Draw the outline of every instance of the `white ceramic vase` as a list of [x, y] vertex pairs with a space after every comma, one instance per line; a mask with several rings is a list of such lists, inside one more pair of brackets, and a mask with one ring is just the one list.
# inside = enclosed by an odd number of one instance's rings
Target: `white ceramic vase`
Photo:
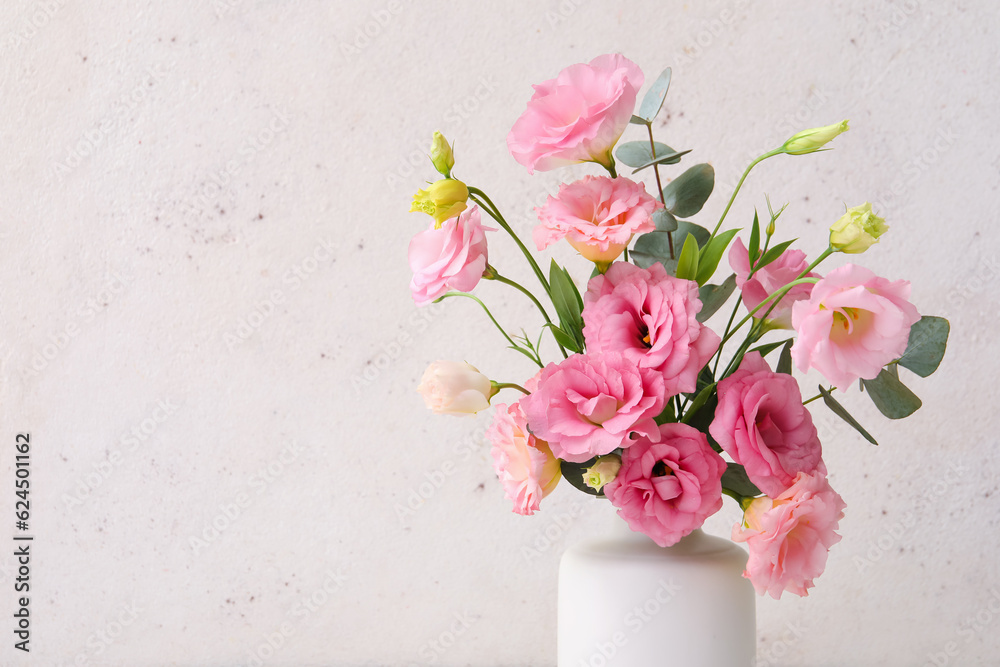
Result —
[[674, 545], [663, 549], [643, 534], [623, 531], [606, 539], [591, 540], [568, 549], [562, 557], [559, 571], [558, 602], [558, 667], [752, 667], [756, 651], [755, 593], [750, 582], [742, 577], [747, 558], [746, 553], [731, 541], [708, 535], [698, 529]]

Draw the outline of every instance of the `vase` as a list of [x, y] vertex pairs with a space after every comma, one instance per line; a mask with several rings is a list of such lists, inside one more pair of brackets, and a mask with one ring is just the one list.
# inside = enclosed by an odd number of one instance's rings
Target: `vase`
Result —
[[752, 667], [756, 648], [755, 595], [752, 585], [742, 575], [748, 554], [731, 541], [708, 535], [698, 528], [671, 547], [661, 548], [643, 534], [623, 531], [604, 539], [594, 539], [572, 547], [564, 553], [559, 567], [557, 653], [560, 667]]

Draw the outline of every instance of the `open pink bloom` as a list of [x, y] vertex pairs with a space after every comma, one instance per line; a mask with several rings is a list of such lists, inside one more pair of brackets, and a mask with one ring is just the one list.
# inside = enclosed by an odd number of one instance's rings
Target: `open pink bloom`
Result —
[[485, 434], [492, 444], [491, 452], [495, 471], [505, 491], [506, 498], [513, 502], [515, 514], [531, 515], [538, 510], [540, 501], [555, 488], [561, 476], [560, 462], [552, 454], [546, 442], [536, 438], [528, 431], [526, 419], [518, 403], [509, 406], [497, 403], [494, 421]]
[[632, 444], [631, 434], [645, 435], [655, 440], [659, 435], [654, 419], [662, 410], [665, 404], [662, 377], [658, 374], [638, 367], [620, 354], [609, 353], [601, 355], [573, 355], [559, 364], [549, 364], [543, 369], [536, 391], [520, 400], [533, 434], [547, 441], [554, 455], [565, 460], [579, 463]]
[[598, 56], [588, 64], [575, 64], [561, 71], [556, 78], [534, 86], [535, 92], [524, 111], [514, 124], [507, 138], [508, 147], [513, 157], [531, 173], [535, 170], [546, 171], [570, 164], [591, 161], [607, 166], [612, 163], [611, 151], [629, 123], [644, 77], [639, 67], [620, 54]]
[[[749, 252], [741, 240], [737, 238], [731, 247], [728, 257], [731, 266], [736, 275], [737, 286], [741, 291], [742, 302], [748, 311], [753, 310], [768, 296], [799, 277], [808, 266], [805, 253], [800, 250], [787, 249], [775, 260], [759, 270], [748, 280], [750, 271]], [[813, 284], [805, 283], [793, 287], [778, 302], [767, 318], [772, 327], [790, 329], [791, 325], [791, 310], [794, 303], [808, 298], [813, 288]], [[772, 306], [770, 302], [754, 315], [761, 317]], [[811, 272], [803, 277], [818, 277], [817, 273]]]
[[621, 467], [615, 479], [604, 486], [604, 492], [633, 531], [642, 532], [664, 547], [674, 544], [704, 523], [705, 519], [722, 507], [721, 477], [726, 468], [724, 460], [710, 447], [704, 434], [691, 426], [679, 423], [668, 423], [660, 426], [657, 442], [642, 438], [622, 453]]
[[921, 317], [909, 300], [910, 284], [906, 281], [889, 281], [860, 266], [848, 264], [832, 271], [816, 284], [808, 301], [799, 301], [793, 306], [792, 321], [798, 336], [791, 350], [792, 357], [800, 371], [814, 368], [841, 390], [846, 390], [857, 378], [872, 379], [879, 374], [883, 366], [900, 357], [907, 347], [910, 329]]
[[585, 342], [590, 353], [618, 352], [641, 367], [652, 369], [663, 376], [667, 397], [695, 390], [699, 372], [717, 350], [721, 338], [717, 334], [697, 321], [696, 316], [702, 307], [696, 283], [669, 275], [661, 264], [654, 264], [648, 269], [642, 269], [629, 263], [618, 262], [611, 265], [607, 272], [590, 280], [584, 299], [585, 306], [583, 312]]
[[806, 596], [814, 578], [822, 574], [826, 564], [829, 549], [842, 538], [836, 531], [846, 505], [843, 500], [830, 486], [825, 476], [799, 473], [793, 485], [776, 498], [762, 497], [754, 500], [746, 510], [743, 524], [734, 525], [731, 539], [748, 544], [749, 556], [744, 576], [750, 580], [759, 595], [769, 594], [777, 600], [785, 590], [800, 596]]
[[821, 465], [821, 445], [809, 411], [802, 403], [802, 397], [797, 381], [789, 374], [773, 372], [758, 352], [749, 352], [744, 358], [738, 370], [718, 383], [718, 404], [709, 432], [735, 462], [743, 465], [751, 481], [767, 495], [777, 496], [790, 486], [799, 472], [812, 473]]
[[575, 182], [561, 185], [557, 197], [550, 196], [543, 207], [536, 208], [541, 224], [535, 227], [533, 236], [537, 247], [541, 250], [565, 237], [569, 243], [587, 259], [592, 261], [609, 262], [618, 257], [635, 234], [656, 230], [651, 214], [663, 205], [647, 193], [643, 185], [624, 177], [587, 176]]
[[446, 221], [436, 230], [432, 221], [430, 228], [418, 234], [410, 241], [408, 255], [410, 267], [414, 274], [409, 287], [417, 305], [426, 305], [450, 290], [470, 291], [478, 284], [487, 265], [488, 256], [485, 232], [494, 230], [481, 226], [479, 207], [474, 207]]

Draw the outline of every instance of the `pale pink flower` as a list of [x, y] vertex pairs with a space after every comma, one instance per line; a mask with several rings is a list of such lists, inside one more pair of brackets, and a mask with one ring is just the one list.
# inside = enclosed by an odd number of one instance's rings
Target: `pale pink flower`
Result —
[[774, 499], [763, 497], [753, 500], [745, 512], [744, 523], [735, 525], [732, 532], [732, 540], [748, 544], [749, 556], [744, 576], [751, 581], [759, 595], [769, 594], [777, 600], [785, 590], [800, 596], [806, 596], [814, 581], [825, 569], [829, 549], [842, 539], [836, 532], [846, 504], [830, 486], [825, 476], [819, 474], [811, 476], [800, 472], [792, 486]]
[[[799, 277], [808, 266], [806, 256], [801, 250], [787, 249], [779, 257], [756, 272], [748, 279], [750, 271], [749, 252], [741, 240], [737, 237], [730, 249], [728, 257], [731, 266], [736, 275], [737, 286], [741, 291], [742, 302], [748, 311], [753, 310], [770, 294], [774, 293]], [[808, 298], [813, 288], [812, 283], [804, 283], [793, 287], [780, 299], [767, 318], [772, 328], [791, 329], [791, 310], [794, 303]], [[761, 318], [774, 302], [770, 302], [754, 315]], [[817, 273], [811, 272], [802, 277], [818, 277]]]
[[561, 185], [557, 197], [549, 196], [545, 205], [536, 209], [541, 224], [535, 227], [533, 236], [538, 249], [542, 250], [565, 237], [570, 244], [588, 260], [598, 262], [610, 262], [619, 256], [635, 234], [656, 230], [651, 214], [663, 205], [647, 193], [643, 185], [624, 177], [587, 176], [575, 182]]
[[529, 432], [524, 414], [519, 404], [515, 403], [509, 406], [497, 403], [494, 420], [486, 434], [492, 445], [491, 452], [495, 471], [504, 489], [506, 498], [513, 502], [515, 514], [531, 515], [538, 510], [540, 501], [555, 488], [561, 476], [560, 461], [553, 456], [547, 444]]
[[738, 370], [718, 383], [718, 405], [708, 432], [735, 461], [744, 466], [750, 480], [767, 495], [777, 496], [790, 486], [799, 472], [812, 473], [821, 465], [821, 445], [809, 411], [803, 404], [799, 385], [791, 375], [772, 372], [758, 351], [746, 354]]
[[494, 393], [490, 379], [466, 362], [436, 361], [428, 366], [417, 389], [424, 399], [426, 406], [435, 413], [459, 415], [473, 414], [486, 409], [490, 405], [489, 400]]
[[884, 366], [900, 357], [907, 347], [910, 329], [921, 317], [909, 300], [910, 284], [906, 280], [892, 281], [877, 276], [868, 269], [848, 264], [832, 271], [816, 284], [808, 301], [799, 301], [793, 306], [792, 321], [798, 335], [791, 351], [792, 357], [801, 372], [813, 367], [840, 390], [846, 390], [856, 379], [874, 379]]
[[705, 434], [686, 424], [668, 423], [660, 426], [657, 443], [642, 437], [623, 452], [621, 466], [616, 477], [603, 488], [606, 495], [632, 530], [644, 533], [662, 547], [670, 546], [703, 524], [706, 518], [722, 507], [721, 477], [726, 468], [725, 461], [709, 446]]
[[408, 255], [410, 267], [414, 274], [409, 287], [417, 305], [426, 305], [450, 290], [468, 292], [477, 285], [487, 267], [488, 255], [485, 232], [493, 230], [482, 226], [478, 207], [474, 207], [446, 221], [438, 229], [432, 221], [430, 228], [418, 234], [410, 241]]
[[519, 401], [532, 431], [537, 436], [547, 441], [554, 455], [561, 459], [579, 463], [632, 444], [631, 434], [644, 435], [655, 440], [659, 434], [654, 419], [663, 409], [665, 402], [662, 376], [647, 369], [643, 370], [617, 352], [600, 355], [573, 355], [559, 364], [549, 364], [543, 369], [536, 391]]
[[508, 147], [513, 157], [531, 173], [535, 170], [546, 171], [570, 164], [593, 161], [609, 167], [613, 161], [611, 151], [629, 123], [644, 77], [639, 67], [620, 54], [598, 56], [588, 64], [575, 64], [561, 71], [556, 78], [534, 86], [535, 92], [524, 111], [514, 124], [507, 138]]
[[669, 275], [660, 263], [654, 264], [646, 270], [625, 262], [615, 262], [606, 273], [591, 278], [584, 299], [584, 334], [588, 353], [618, 352], [641, 367], [652, 369], [663, 376], [666, 396], [695, 391], [699, 372], [717, 351], [721, 339], [715, 332], [698, 322], [696, 317], [702, 306], [698, 293], [697, 283]]

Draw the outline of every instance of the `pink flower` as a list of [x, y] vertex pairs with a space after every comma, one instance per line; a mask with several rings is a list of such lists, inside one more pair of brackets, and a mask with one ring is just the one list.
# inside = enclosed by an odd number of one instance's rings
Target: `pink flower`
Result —
[[514, 512], [523, 515], [531, 515], [538, 510], [540, 501], [555, 488], [561, 476], [560, 461], [553, 456], [546, 442], [538, 439], [528, 431], [526, 419], [519, 403], [509, 405], [497, 404], [494, 421], [487, 431], [487, 436], [492, 444], [491, 452], [495, 471], [503, 486], [506, 498], [514, 502]]
[[410, 267], [414, 274], [409, 287], [417, 305], [426, 305], [450, 290], [469, 292], [477, 285], [487, 265], [488, 257], [485, 232], [494, 230], [481, 226], [478, 207], [474, 207], [449, 220], [436, 230], [433, 222], [430, 228], [417, 234], [410, 242], [408, 254]]
[[737, 524], [732, 530], [732, 540], [748, 544], [749, 556], [744, 576], [751, 581], [760, 596], [767, 593], [777, 600], [785, 590], [800, 596], [806, 596], [813, 585], [813, 579], [823, 573], [830, 547], [842, 539], [835, 531], [846, 506], [843, 500], [830, 486], [825, 476], [819, 474], [811, 476], [800, 472], [791, 487], [774, 499], [763, 497], [754, 500], [745, 512], [744, 525]]
[[596, 262], [609, 262], [618, 257], [636, 233], [644, 233], [656, 229], [651, 214], [662, 205], [646, 192], [644, 186], [624, 177], [615, 178], [588, 176], [573, 183], [561, 185], [557, 198], [549, 196], [546, 205], [536, 209], [542, 224], [536, 227], [533, 234], [537, 249], [541, 250], [565, 237], [571, 245], [587, 259]]
[[777, 496], [790, 486], [799, 472], [812, 473], [821, 465], [821, 446], [811, 415], [802, 403], [802, 397], [797, 381], [789, 374], [772, 372], [758, 351], [745, 355], [739, 369], [718, 383], [719, 402], [709, 432], [735, 462], [743, 465], [751, 481], [769, 496]]
[[[737, 238], [729, 251], [729, 262], [736, 275], [737, 286], [741, 291], [743, 305], [750, 311], [757, 307], [765, 298], [799, 277], [808, 266], [805, 254], [800, 250], [787, 249], [775, 260], [759, 270], [748, 280], [750, 271], [749, 252], [741, 240]], [[791, 328], [791, 310], [794, 303], [808, 298], [813, 288], [813, 284], [805, 283], [791, 288], [770, 313], [768, 320], [773, 328]], [[771, 304], [768, 303], [755, 315], [762, 317]], [[818, 277], [816, 273], [810, 272], [803, 277]]]
[[632, 444], [629, 436], [634, 433], [656, 439], [658, 435], [655, 419], [665, 405], [662, 376], [638, 367], [620, 354], [609, 353], [602, 355], [573, 355], [559, 364], [550, 364], [543, 369], [537, 389], [520, 401], [532, 432], [548, 442], [554, 455], [565, 460], [579, 463]]
[[911, 326], [920, 319], [919, 313], [909, 301], [910, 285], [907, 281], [889, 281], [862, 267], [848, 264], [832, 271], [815, 285], [809, 300], [797, 302], [792, 310], [792, 321], [798, 336], [791, 350], [792, 357], [801, 372], [813, 367], [842, 391], [858, 379], [873, 379], [879, 374], [883, 366], [900, 357], [906, 349]]
[[721, 477], [726, 468], [724, 460], [710, 447], [704, 434], [692, 427], [682, 423], [668, 423], [660, 426], [658, 442], [640, 439], [622, 453], [622, 465], [615, 479], [604, 487], [604, 492], [633, 531], [642, 532], [663, 547], [670, 546], [703, 524], [706, 518], [722, 507]]
[[716, 352], [721, 339], [717, 334], [697, 321], [696, 316], [702, 307], [696, 282], [676, 278], [668, 274], [661, 264], [654, 264], [648, 269], [641, 269], [629, 263], [619, 262], [613, 264], [605, 274], [596, 276], [590, 281], [584, 299], [585, 306], [583, 312], [585, 342], [590, 353], [618, 352], [642, 368], [652, 369], [663, 376], [666, 396], [695, 391], [699, 371]]
[[576, 64], [565, 69], [555, 78], [534, 86], [535, 91], [524, 112], [514, 124], [507, 138], [508, 147], [516, 161], [527, 167], [529, 174], [535, 170], [546, 171], [570, 164], [593, 161], [609, 167], [613, 162], [611, 151], [629, 123], [644, 77], [638, 66], [619, 54], [598, 56], [588, 64]]

